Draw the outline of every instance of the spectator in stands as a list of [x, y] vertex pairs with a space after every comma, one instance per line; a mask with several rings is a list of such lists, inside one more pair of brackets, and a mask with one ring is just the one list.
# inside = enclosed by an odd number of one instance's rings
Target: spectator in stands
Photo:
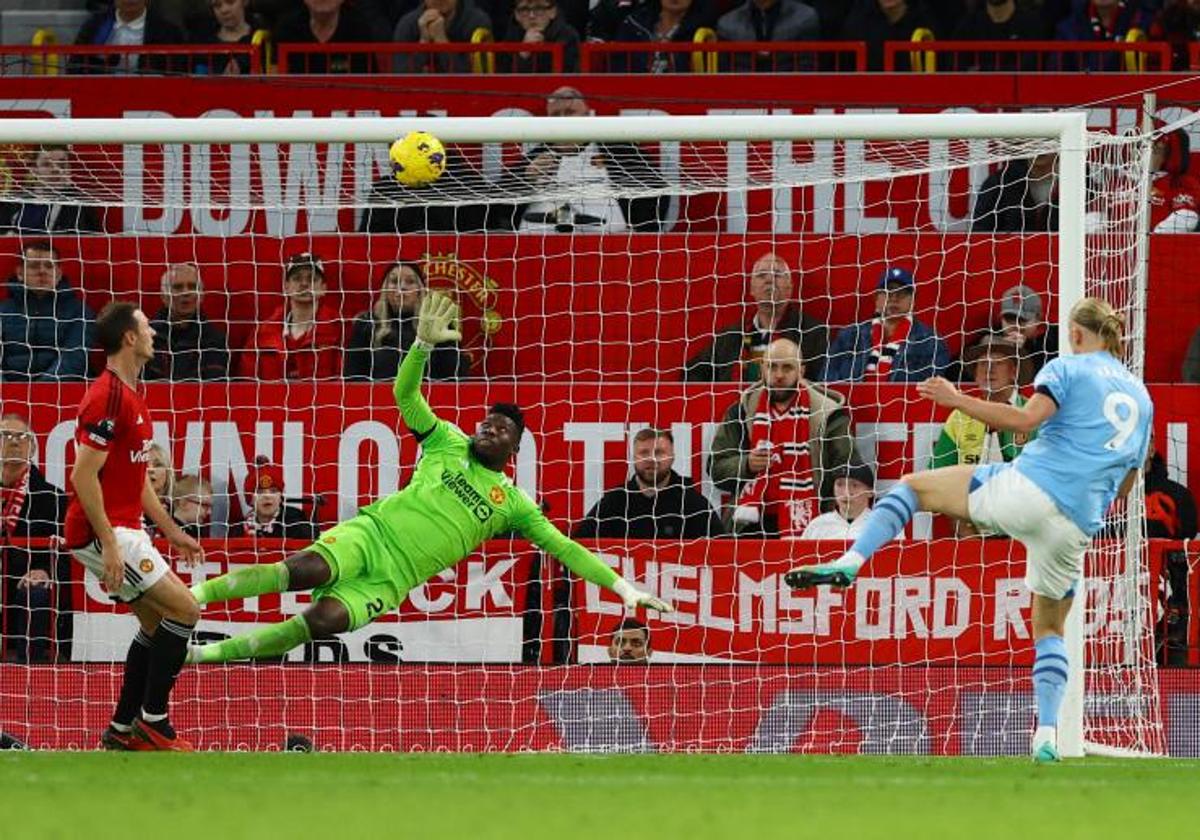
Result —
[[1200, 328], [1197, 328], [1190, 339], [1183, 364], [1181, 374], [1182, 383], [1200, 384]]
[[1186, 131], [1181, 129], [1169, 132], [1157, 138], [1153, 144], [1150, 167], [1152, 180], [1149, 197], [1150, 210], [1149, 227], [1153, 233], [1186, 233], [1196, 231], [1200, 223], [1200, 179], [1189, 173], [1190, 157], [1190, 143]]
[[[1045, 39], [1048, 34], [1042, 21], [1032, 8], [1018, 5], [1017, 0], [985, 0], [969, 10], [962, 16], [953, 32], [953, 40], [966, 41], [1033, 41]], [[957, 62], [954, 69], [960, 71], [1036, 71], [1044, 65], [1036, 53], [1006, 53], [983, 50], [978, 52], [965, 52], [957, 54]]]
[[189, 536], [199, 539], [208, 537], [211, 526], [212, 504], [212, 486], [207, 480], [192, 474], [183, 474], [175, 481], [173, 502], [171, 513], [174, 519]]
[[[393, 42], [429, 44], [470, 43], [476, 30], [491, 30], [491, 21], [487, 13], [476, 6], [472, 0], [422, 0], [421, 4], [399, 19], [393, 34]], [[394, 58], [393, 71], [397, 73], [429, 72], [458, 73], [470, 72], [471, 63], [469, 53], [439, 53], [435, 54], [399, 53]]]
[[870, 467], [864, 464], [853, 464], [837, 474], [833, 484], [834, 507], [814, 518], [803, 531], [799, 539], [812, 540], [838, 540], [849, 541], [857, 538], [865, 525], [866, 515], [870, 512], [874, 493], [874, 474]]
[[828, 350], [828, 332], [824, 324], [805, 312], [793, 296], [794, 289], [792, 271], [787, 262], [773, 252], [768, 252], [756, 260], [751, 269], [749, 280], [749, 292], [755, 306], [753, 315], [723, 327], [716, 335], [712, 343], [685, 363], [684, 381], [701, 382], [729, 381], [756, 382], [761, 378], [760, 361], [768, 345], [777, 337], [786, 337], [800, 345], [807, 379], [814, 381], [821, 380]]
[[169, 451], [159, 444], [155, 443], [150, 446], [147, 470], [147, 478], [153, 491], [169, 513], [173, 502], [175, 479], [174, 469]]
[[283, 492], [283, 473], [277, 466], [271, 465], [265, 456], [259, 456], [247, 479], [245, 490], [250, 502], [250, 512], [244, 521], [234, 525], [228, 534], [232, 537], [251, 537], [305, 540], [310, 542], [316, 538], [316, 531], [311, 521], [298, 509], [285, 503]]
[[[416, 339], [416, 314], [427, 291], [427, 283], [419, 264], [398, 261], [385, 267], [380, 283], [380, 294], [370, 309], [357, 315], [352, 326], [343, 375], [349, 379], [393, 380], [404, 355]], [[470, 360], [459, 348], [455, 341], [437, 345], [431, 352], [427, 372], [429, 379], [457, 379], [468, 375]]]
[[[354, 44], [384, 40], [383, 33], [374, 32], [368, 19], [355, 8], [345, 4], [345, 0], [304, 0], [304, 8], [295, 10], [279, 21], [273, 34], [273, 43], [318, 44]], [[320, 74], [333, 73], [367, 73], [373, 70], [370, 53], [331, 53], [293, 54], [288, 59], [288, 72]]]
[[900, 267], [888, 267], [879, 279], [874, 294], [875, 315], [872, 319], [841, 329], [830, 348], [825, 380], [830, 381], [870, 381], [907, 382], [920, 381], [942, 372], [950, 362], [949, 353], [943, 340], [927, 325], [912, 316], [915, 294], [915, 280], [910, 270]]
[[804, 365], [797, 343], [783, 337], [770, 343], [763, 359], [763, 379], [745, 391], [726, 411], [711, 444], [710, 475], [719, 488], [733, 497], [732, 530], [736, 533], [755, 533], [773, 536], [799, 536], [817, 513], [831, 491], [834, 475], [857, 461], [844, 396], [804, 379]]
[[[76, 45], [108, 45], [113, 46], [168, 45], [183, 44], [186, 40], [182, 30], [159, 15], [150, 6], [149, 0], [115, 0], [110, 7], [94, 14], [81, 26], [75, 41]], [[70, 63], [70, 73], [120, 72], [125, 73], [150, 72], [184, 72], [187, 68], [186, 61], [168, 60], [162, 56], [142, 56], [134, 54], [118, 56], [74, 56]]]
[[334, 306], [324, 300], [327, 290], [323, 261], [311, 253], [305, 252], [293, 256], [286, 262], [284, 282], [285, 305], [272, 313], [253, 333], [239, 363], [239, 376], [262, 380], [332, 378], [340, 375], [343, 338], [341, 319]]
[[617, 32], [626, 17], [635, 10], [651, 4], [654, 0], [599, 0], [590, 8], [586, 28], [586, 39], [590, 42], [609, 42], [617, 40]]
[[[168, 514], [173, 510], [175, 487], [175, 474], [170, 453], [158, 443], [153, 443], [149, 450], [149, 459], [147, 463], [147, 481]], [[149, 517], [143, 516], [143, 529], [155, 539], [162, 536], [158, 527]]]
[[48, 381], [85, 378], [87, 371], [87, 358], [93, 314], [62, 274], [57, 250], [47, 242], [35, 241], [24, 244], [16, 276], [9, 281], [7, 297], [0, 305], [0, 379], [7, 381]]
[[[482, 193], [495, 193], [494, 185], [488, 183], [464, 155], [448, 152], [446, 170], [434, 184], [412, 187], [401, 184], [390, 174], [372, 183], [359, 223], [359, 232], [372, 233], [455, 232], [479, 232], [512, 224], [512, 207], [476, 200]], [[447, 201], [447, 197], [460, 200]]]
[[49, 547], [32, 549], [7, 545], [10, 539], [58, 537], [66, 506], [66, 497], [48, 482], [37, 466], [37, 442], [24, 417], [14, 412], [0, 415], [0, 538], [2, 542], [3, 602], [6, 606], [4, 620], [0, 624], [6, 632], [4, 658], [24, 662], [45, 662], [51, 659], [51, 608], [54, 578], [64, 583], [70, 580], [67, 569], [54, 569], [55, 552]]
[[[1126, 41], [1131, 29], [1149, 33], [1153, 21], [1151, 16], [1138, 0], [1074, 0], [1071, 13], [1058, 24], [1055, 33], [1056, 40], [1075, 42], [1091, 42], [1102, 44]], [[1118, 52], [1079, 54], [1062, 54], [1061, 67], [1066, 70], [1122, 70], [1125, 54]]]
[[97, 208], [82, 203], [86, 196], [73, 182], [71, 172], [71, 150], [68, 146], [41, 145], [36, 152], [27, 182], [20, 185], [17, 200], [0, 204], [0, 232], [24, 235], [49, 235], [57, 233], [97, 233], [103, 230]]
[[1144, 469], [1146, 537], [1179, 540], [1195, 538], [1198, 527], [1196, 502], [1188, 487], [1170, 478], [1165, 460], [1157, 450], [1151, 437]]
[[[251, 45], [257, 22], [252, 20], [249, 10], [249, 0], [211, 0], [208, 4], [210, 14], [195, 24], [190, 33], [190, 42], [196, 44]], [[244, 75], [249, 73], [251, 68], [249, 55], [222, 55], [218, 53], [194, 60], [193, 72], [204, 74]]]
[[[1029, 434], [994, 429], [956, 409], [947, 418], [934, 445], [929, 467], [933, 469], [961, 464], [976, 465], [1011, 462], [1019, 455], [1025, 444], [1036, 436], [1036, 431]], [[1004, 334], [987, 334], [963, 354], [964, 365], [971, 374], [983, 400], [1022, 408], [1026, 401], [1018, 389], [1019, 346]], [[979, 533], [969, 521], [958, 521], [956, 525], [958, 537]]]
[[722, 536], [725, 529], [707, 500], [691, 482], [673, 470], [675, 452], [671, 431], [647, 428], [636, 433], [633, 440], [632, 477], [625, 484], [608, 490], [574, 529], [575, 538], [648, 539], [694, 539]]
[[[786, 42], [819, 40], [821, 32], [819, 17], [812, 7], [801, 0], [746, 0], [742, 4], [722, 15], [717, 23], [718, 40], [742, 42]], [[723, 69], [739, 72], [757, 71], [784, 72], [811, 70], [815, 65], [812, 54], [770, 53], [765, 52], [752, 55], [745, 53], [725, 54], [720, 57]]]
[[[590, 143], [583, 145], [555, 143], [536, 145], [519, 164], [505, 173], [500, 186], [502, 192], [517, 199], [551, 186], [562, 190], [569, 187], [584, 187], [593, 193], [606, 185], [616, 189], [634, 189], [648, 192], [666, 188], [666, 182], [635, 144], [610, 144]], [[513, 213], [512, 228], [528, 232], [586, 232], [659, 231], [669, 200], [662, 195], [637, 198], [581, 195], [568, 200], [538, 201], [518, 205]], [[592, 112], [581, 92], [575, 88], [564, 86], [553, 91], [547, 99], [547, 116], [587, 116]]]
[[[506, 42], [534, 44], [559, 43], [563, 45], [563, 71], [569, 73], [579, 72], [579, 33], [566, 22], [554, 0], [516, 0], [513, 11], [502, 40]], [[552, 71], [551, 56], [547, 53], [522, 52], [517, 54], [501, 53], [496, 56], [497, 68], [502, 72], [535, 73], [548, 73]]]
[[608, 652], [610, 663], [620, 663], [647, 664], [652, 654], [650, 643], [650, 632], [648, 626], [636, 618], [626, 617], [621, 620], [614, 629], [609, 644]]
[[1190, 70], [1190, 45], [1200, 39], [1200, 0], [1166, 0], [1151, 27], [1150, 40], [1165, 41], [1171, 45], [1172, 55], [1171, 70]]
[[1009, 288], [1002, 294], [999, 310], [998, 331], [1019, 347], [1018, 385], [1028, 385], [1046, 363], [1058, 355], [1058, 326], [1048, 324], [1044, 317], [1045, 309], [1040, 295], [1027, 286], [1018, 285]]
[[[914, 33], [919, 29], [933, 30], [933, 21], [920, 0], [854, 0], [854, 4], [847, 16], [842, 30], [842, 40], [853, 41], [867, 41], [868, 70], [877, 71], [884, 69], [884, 42], [889, 41], [911, 41]], [[913, 68], [910, 61], [913, 53], [900, 53], [896, 59], [896, 70], [907, 71]]]
[[[692, 43], [699, 28], [713, 26], [710, 4], [691, 0], [653, 0], [632, 10], [618, 27], [615, 41], [623, 43]], [[690, 52], [649, 52], [635, 51], [615, 53], [610, 58], [609, 68], [614, 72], [653, 73], [690, 72], [692, 56]], [[778, 0], [778, 2], [794, 2], [794, 0]]]
[[154, 332], [155, 357], [143, 368], [143, 378], [148, 380], [161, 379], [188, 381], [226, 379], [229, 374], [228, 342], [224, 333], [205, 317], [200, 308], [203, 287], [198, 266], [191, 263], [182, 263], [170, 267], [161, 277], [161, 296], [164, 304], [150, 321]]
[[971, 230], [975, 232], [1003, 232], [1018, 233], [1058, 231], [1058, 155], [1054, 153], [1042, 153], [1030, 159], [1013, 159], [1005, 163], [985, 180], [976, 199]]

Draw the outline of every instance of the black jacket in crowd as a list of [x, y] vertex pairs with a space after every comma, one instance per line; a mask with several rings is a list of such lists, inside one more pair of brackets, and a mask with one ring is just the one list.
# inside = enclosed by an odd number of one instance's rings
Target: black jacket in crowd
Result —
[[[754, 340], [752, 315], [749, 319], [723, 327], [716, 335], [710, 345], [687, 361], [682, 375], [685, 382], [725, 382], [733, 380], [737, 364], [742, 360], [746, 346]], [[792, 305], [785, 313], [773, 337], [790, 339], [799, 345], [805, 366], [805, 378], [811, 381], [820, 381], [827, 361], [829, 340], [827, 327], [820, 321]]]
[[[103, 230], [99, 213], [96, 207], [78, 203], [52, 202], [45, 201], [46, 196], [31, 196], [31, 200], [24, 202], [17, 201], [0, 204], [0, 232], [29, 236], [69, 233], [99, 233]], [[73, 198], [73, 194], [55, 198]]]
[[1145, 496], [1146, 536], [1150, 538], [1179, 539], [1190, 539], [1196, 536], [1198, 528], [1196, 502], [1188, 488], [1168, 477], [1166, 464], [1161, 454], [1156, 453], [1151, 460], [1149, 468], [1145, 472]]
[[607, 491], [575, 528], [573, 536], [577, 538], [645, 539], [693, 539], [722, 536], [725, 532], [721, 522], [705, 497], [699, 493], [691, 483], [672, 470], [668, 485], [650, 497], [642, 493], [634, 477], [624, 485]]
[[[177, 45], [185, 43], [186, 37], [182, 29], [159, 15], [152, 5], [147, 9], [143, 35], [143, 45]], [[75, 45], [106, 45], [116, 25], [115, 10], [111, 8], [97, 12], [82, 25], [76, 37]], [[70, 73], [75, 74], [125, 72], [127, 56], [80, 55], [72, 57], [69, 63]], [[136, 73], [185, 73], [189, 70], [187, 56], [150, 55], [140, 57]]]
[[154, 340], [155, 356], [144, 368], [143, 377], [148, 380], [192, 381], [226, 379], [229, 375], [229, 354], [227, 336], [200, 312], [196, 318], [183, 322], [172, 322], [167, 308], [162, 308], [155, 315], [150, 324], [156, 333]]
[[[0, 532], [7, 538], [40, 538], [57, 536], [60, 532], [67, 505], [67, 496], [49, 483], [37, 467], [30, 465], [28, 492], [14, 528], [11, 534], [4, 530], [4, 523], [0, 519]], [[51, 572], [52, 553], [47, 550], [30, 551], [24, 548], [8, 547], [6, 551], [5, 577], [17, 580], [32, 568]]]
[[316, 540], [316, 528], [307, 516], [295, 507], [284, 504], [279, 514], [269, 528], [250, 530], [245, 520], [232, 525], [228, 533], [228, 537], [254, 537], [270, 539]]
[[[358, 315], [353, 324], [342, 374], [347, 379], [370, 380], [390, 380], [395, 378], [404, 354], [416, 340], [416, 315], [399, 316], [394, 319], [392, 332], [387, 346], [371, 347], [374, 324], [372, 314], [369, 310]], [[444, 342], [431, 349], [426, 376], [432, 380], [462, 379], [469, 374], [470, 360], [454, 342]]]
[[1030, 159], [1016, 159], [1008, 162], [985, 180], [976, 199], [971, 230], [975, 232], [1011, 232], [1015, 233], [1054, 232], [1058, 230], [1058, 210], [1057, 197], [1052, 194], [1047, 204], [1035, 204], [1029, 189], [1027, 178], [1031, 163]]

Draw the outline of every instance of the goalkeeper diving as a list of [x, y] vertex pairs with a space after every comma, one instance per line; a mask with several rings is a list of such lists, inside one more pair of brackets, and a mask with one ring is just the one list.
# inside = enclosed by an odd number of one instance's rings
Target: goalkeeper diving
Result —
[[421, 379], [432, 346], [462, 337], [455, 326], [459, 307], [447, 296], [436, 293], [425, 296], [418, 314], [417, 337], [398, 370], [393, 392], [404, 422], [420, 443], [422, 453], [408, 486], [360, 510], [358, 515], [322, 533], [314, 544], [279, 563], [250, 566], [194, 586], [192, 591], [200, 605], [284, 591], [312, 591], [312, 605], [299, 616], [215, 643], [190, 648], [188, 662], [207, 663], [278, 656], [306, 642], [363, 627], [401, 604], [408, 592], [458, 562], [495, 534], [517, 531], [585, 579], [616, 592], [627, 608], [671, 612], [672, 606], [634, 587], [594, 554], [558, 530], [525, 492], [502, 472], [516, 451], [524, 430], [524, 418], [516, 404], [495, 404], [472, 437], [435, 416], [421, 392]]

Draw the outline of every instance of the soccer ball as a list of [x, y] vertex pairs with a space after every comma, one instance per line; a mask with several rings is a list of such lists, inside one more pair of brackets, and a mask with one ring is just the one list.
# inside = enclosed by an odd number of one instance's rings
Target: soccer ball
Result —
[[420, 186], [434, 182], [442, 175], [446, 166], [446, 153], [441, 141], [427, 132], [413, 131], [391, 145], [389, 153], [394, 178], [401, 184], [408, 186]]

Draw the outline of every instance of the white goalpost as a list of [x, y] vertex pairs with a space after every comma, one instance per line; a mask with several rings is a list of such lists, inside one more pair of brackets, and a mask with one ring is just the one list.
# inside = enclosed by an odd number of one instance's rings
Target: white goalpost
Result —
[[[58, 233], [51, 242], [81, 266], [80, 288], [92, 295], [137, 293], [153, 304], [168, 263], [195, 262], [210, 300], [224, 293], [219, 277], [253, 262], [235, 294], [251, 296], [278, 283], [279, 265], [263, 266], [263, 256], [305, 250], [318, 232], [326, 260], [374, 280], [385, 260], [415, 260], [472, 306], [480, 343], [469, 386], [437, 385], [432, 404], [466, 429], [483, 400], [517, 398], [535, 411], [514, 480], [549, 503], [549, 518], [568, 531], [624, 466], [635, 432], [650, 425], [675, 429], [676, 468], [717, 505], [731, 503], [709, 464], [715, 428], [738, 388], [664, 385], [689, 348], [715, 336], [733, 292], [729, 265], [749, 265], [770, 249], [798, 251], [798, 296], [830, 314], [829, 330], [872, 317], [851, 295], [869, 295], [883, 266], [927, 266], [917, 279], [917, 317], [935, 321], [957, 355], [998, 309], [1005, 287], [1046, 282], [1060, 353], [1069, 353], [1067, 316], [1082, 296], [1102, 295], [1127, 316], [1130, 367], [1143, 373], [1146, 221], [1150, 136], [1089, 132], [1083, 112], [983, 114], [417, 118], [0, 120], [0, 146], [70, 146], [81, 171], [94, 167], [86, 202], [152, 219], [165, 208], [207, 214], [215, 230], [237, 213], [309, 213], [308, 230], [164, 231], [123, 243], [120, 229], [101, 239]], [[571, 666], [504, 652], [494, 633], [518, 634], [518, 601], [508, 605], [507, 623], [487, 624], [507, 585], [487, 576], [495, 559], [525, 557], [509, 545], [421, 590], [393, 626], [404, 656], [348, 666], [313, 661], [208, 667], [182, 677], [175, 718], [222, 745], [221, 727], [243, 726], [238, 742], [261, 749], [255, 734], [292, 723], [235, 721], [263, 691], [319, 734], [335, 727], [314, 708], [345, 690], [362, 702], [335, 724], [360, 733], [340, 747], [403, 748], [409, 727], [477, 726], [488, 733], [462, 748], [498, 741], [519, 748], [660, 749], [836, 749], [851, 718], [867, 751], [1012, 752], [1032, 730], [1027, 596], [1015, 582], [1020, 563], [992, 570], [989, 558], [1017, 551], [1002, 541], [943, 536], [927, 521], [916, 525], [898, 559], [867, 567], [874, 579], [843, 601], [792, 599], [778, 584], [790, 559], [831, 553], [800, 541], [699, 540], [665, 560], [645, 547], [600, 545], [602, 557], [684, 604], [683, 615], [652, 621], [655, 661], [643, 672], [596, 665], [617, 610], [597, 592], [572, 581]], [[245, 375], [229, 385], [155, 383], [156, 437], [181, 466], [211, 481], [215, 508], [235, 520], [256, 452], [281, 463], [289, 497], [329, 496], [323, 526], [404, 482], [417, 450], [399, 435], [387, 386], [269, 383]], [[1153, 649], [1152, 612], [1139, 487], [1120, 516], [1126, 527], [1095, 544], [1068, 625], [1070, 672], [1059, 732], [1061, 754], [1162, 755], [1166, 750]], [[663, 199], [676, 217], [659, 232], [584, 230], [365, 234], [313, 222], [321, 212], [358, 220], [369, 207], [366, 190], [385, 171], [385, 145], [412, 130], [429, 131], [469, 162], [479, 180], [439, 182], [396, 203], [453, 208], [543, 202], [564, 206]], [[905, 471], [925, 469], [942, 419], [898, 384], [826, 381], [847, 400], [856, 447], [884, 490]], [[74, 655], [54, 673], [14, 664], [0, 687], [0, 730], [33, 733], [15, 712], [32, 693], [62, 701], [81, 689], [90, 715], [104, 715], [125, 643], [120, 619], [107, 614], [75, 621]], [[1057, 230], [970, 232], [974, 199], [987, 176], [1011, 162], [1055, 154]], [[614, 157], [584, 166], [578, 179], [546, 184], [495, 177], [513, 157], [538, 144], [636, 146], [665, 174], [654, 184], [590, 178]], [[24, 402], [49, 480], [62, 484], [69, 456], [62, 424], [71, 420], [79, 385], [2, 383], [2, 408]], [[820, 195], [855, 208], [860, 229], [841, 237], [764, 221], [746, 238], [685, 229], [684, 216], [709, 201], [722, 212], [823, 212]], [[257, 173], [288, 147], [291, 167], [302, 148], [315, 174], [294, 189], [268, 189]], [[522, 589], [525, 614], [540, 613], [541, 641], [552, 624], [552, 576], [544, 572], [535, 596]], [[539, 704], [567, 735], [546, 741], [526, 704]], [[436, 614], [440, 588], [472, 600], [458, 617]], [[595, 292], [558, 291], [567, 273], [593, 271]], [[614, 334], [628, 336], [624, 370], [604, 368]], [[202, 620], [201, 631], [232, 632], [253, 617]], [[419, 690], [427, 705], [393, 713], [384, 704]], [[84, 743], [83, 728], [59, 716], [54, 724], [73, 733], [49, 744]], [[454, 725], [434, 711], [439, 688], [452, 698]], [[723, 701], [704, 700], [710, 678], [734, 687]], [[907, 217], [886, 209], [905, 202], [939, 205]], [[187, 158], [190, 176], [163, 177], [171, 158]], [[88, 262], [105, 263], [99, 287], [87, 285]], [[518, 295], [566, 300], [534, 311]], [[254, 606], [265, 615], [297, 607], [286, 600]], [[387, 647], [366, 627], [352, 644]], [[665, 323], [658, 332], [636, 323], [651, 311]], [[470, 724], [472, 690], [486, 709]], [[127, 188], [130, 169], [139, 169], [141, 192]], [[513, 287], [491, 280], [501, 263]], [[634, 719], [644, 726], [635, 738], [621, 728]], [[955, 577], [960, 546], [968, 569]], [[906, 730], [908, 708], [923, 721]], [[756, 724], [734, 723], [752, 710]]]

